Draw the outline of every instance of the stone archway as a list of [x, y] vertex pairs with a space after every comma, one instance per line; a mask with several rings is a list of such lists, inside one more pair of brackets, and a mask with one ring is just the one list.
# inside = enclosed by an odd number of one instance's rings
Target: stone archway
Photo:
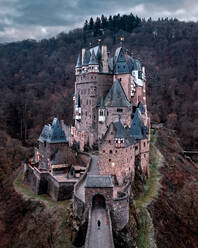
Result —
[[100, 194], [97, 194], [93, 196], [92, 201], [92, 207], [94, 208], [99, 207], [102, 208], [100, 207], [105, 208], [106, 208], [106, 200], [104, 196]]

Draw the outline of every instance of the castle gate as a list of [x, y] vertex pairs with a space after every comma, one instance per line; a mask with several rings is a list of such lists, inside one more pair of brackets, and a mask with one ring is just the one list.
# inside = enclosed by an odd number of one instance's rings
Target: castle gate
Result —
[[92, 207], [95, 208], [97, 207], [106, 208], [106, 201], [104, 196], [100, 194], [97, 194], [93, 196], [92, 203]]

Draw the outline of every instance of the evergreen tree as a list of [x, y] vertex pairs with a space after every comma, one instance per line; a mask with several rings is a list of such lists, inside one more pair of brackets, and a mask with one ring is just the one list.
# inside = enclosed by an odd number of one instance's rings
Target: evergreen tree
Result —
[[101, 25], [101, 21], [99, 17], [98, 16], [95, 22], [94, 29], [94, 36], [101, 35], [101, 29], [100, 31]]
[[106, 29], [108, 25], [107, 16], [106, 18], [103, 14], [101, 17], [101, 28]]
[[112, 30], [113, 32], [113, 20], [111, 15], [109, 16], [108, 25], [108, 29]]
[[88, 29], [91, 30], [93, 30], [94, 26], [94, 21], [92, 17], [91, 17], [89, 21]]
[[84, 24], [83, 30], [86, 31], [88, 30], [88, 21], [86, 20]]

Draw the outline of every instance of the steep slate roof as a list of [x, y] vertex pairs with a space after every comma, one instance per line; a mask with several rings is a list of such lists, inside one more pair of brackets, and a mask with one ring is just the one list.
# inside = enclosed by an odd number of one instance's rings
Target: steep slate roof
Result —
[[82, 57], [81, 53], [80, 53], [77, 60], [76, 68], [78, 68], [82, 66]]
[[131, 137], [135, 138], [136, 139], [143, 139], [147, 138], [146, 135], [146, 129], [147, 129], [145, 125], [144, 127], [144, 123], [142, 118], [140, 109], [138, 108], [137, 108], [133, 119], [131, 124], [129, 132]]
[[89, 64], [90, 58], [91, 55], [89, 50], [85, 50], [83, 61], [83, 65], [85, 65], [85, 66]]
[[132, 137], [130, 135], [129, 130], [128, 128], [124, 128], [120, 120], [117, 122], [115, 122], [113, 123], [116, 130], [116, 133], [114, 138], [117, 138], [124, 139], [124, 146], [127, 147], [131, 145], [136, 143], [136, 140]]
[[127, 98], [123, 89], [119, 81], [120, 80], [115, 80], [111, 88], [107, 94], [104, 101], [104, 106], [107, 107], [130, 107], [131, 105]]
[[113, 183], [111, 177], [112, 176], [107, 176], [93, 175], [89, 175], [88, 173], [85, 184], [85, 188], [111, 188], [113, 187]]
[[56, 118], [55, 117], [51, 125], [45, 125], [38, 140], [38, 141], [44, 143], [42, 142], [53, 143], [66, 143], [67, 141], [65, 134], [62, 129], [61, 125], [58, 119]]
[[95, 54], [94, 50], [93, 48], [91, 55], [89, 63], [89, 65], [98, 65], [98, 64]]
[[129, 69], [125, 56], [124, 51], [122, 47], [118, 48], [117, 47], [114, 57], [114, 73], [117, 74], [123, 74], [130, 73]]
[[95, 55], [98, 60], [101, 58], [101, 50], [100, 46], [96, 46], [91, 48], [90, 49], [90, 53], [92, 53], [93, 49], [95, 54]]
[[114, 125], [116, 129], [116, 133], [114, 138], [124, 138], [125, 136], [125, 131], [123, 126], [120, 120], [118, 122], [114, 122]]

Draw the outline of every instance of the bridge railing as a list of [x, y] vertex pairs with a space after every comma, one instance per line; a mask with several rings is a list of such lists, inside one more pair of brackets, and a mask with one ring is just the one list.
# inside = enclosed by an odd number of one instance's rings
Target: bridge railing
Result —
[[107, 209], [107, 213], [109, 224], [110, 232], [110, 236], [111, 244], [112, 248], [116, 247], [114, 245], [113, 236], [112, 227], [112, 223], [109, 209]]
[[85, 243], [85, 248], [89, 248], [89, 239], [91, 232], [91, 218], [92, 210], [93, 209], [89, 208], [89, 212], [88, 225], [86, 236]]
[[92, 159], [90, 155], [91, 154], [85, 153], [82, 154], [87, 154], [85, 155], [89, 156], [89, 161], [87, 165], [87, 167], [84, 173], [79, 180], [74, 186], [74, 195], [73, 206], [74, 212], [76, 216], [82, 217], [85, 207], [85, 203], [80, 197], [78, 193], [79, 190], [83, 183], [86, 178], [87, 174], [89, 171], [91, 165]]

